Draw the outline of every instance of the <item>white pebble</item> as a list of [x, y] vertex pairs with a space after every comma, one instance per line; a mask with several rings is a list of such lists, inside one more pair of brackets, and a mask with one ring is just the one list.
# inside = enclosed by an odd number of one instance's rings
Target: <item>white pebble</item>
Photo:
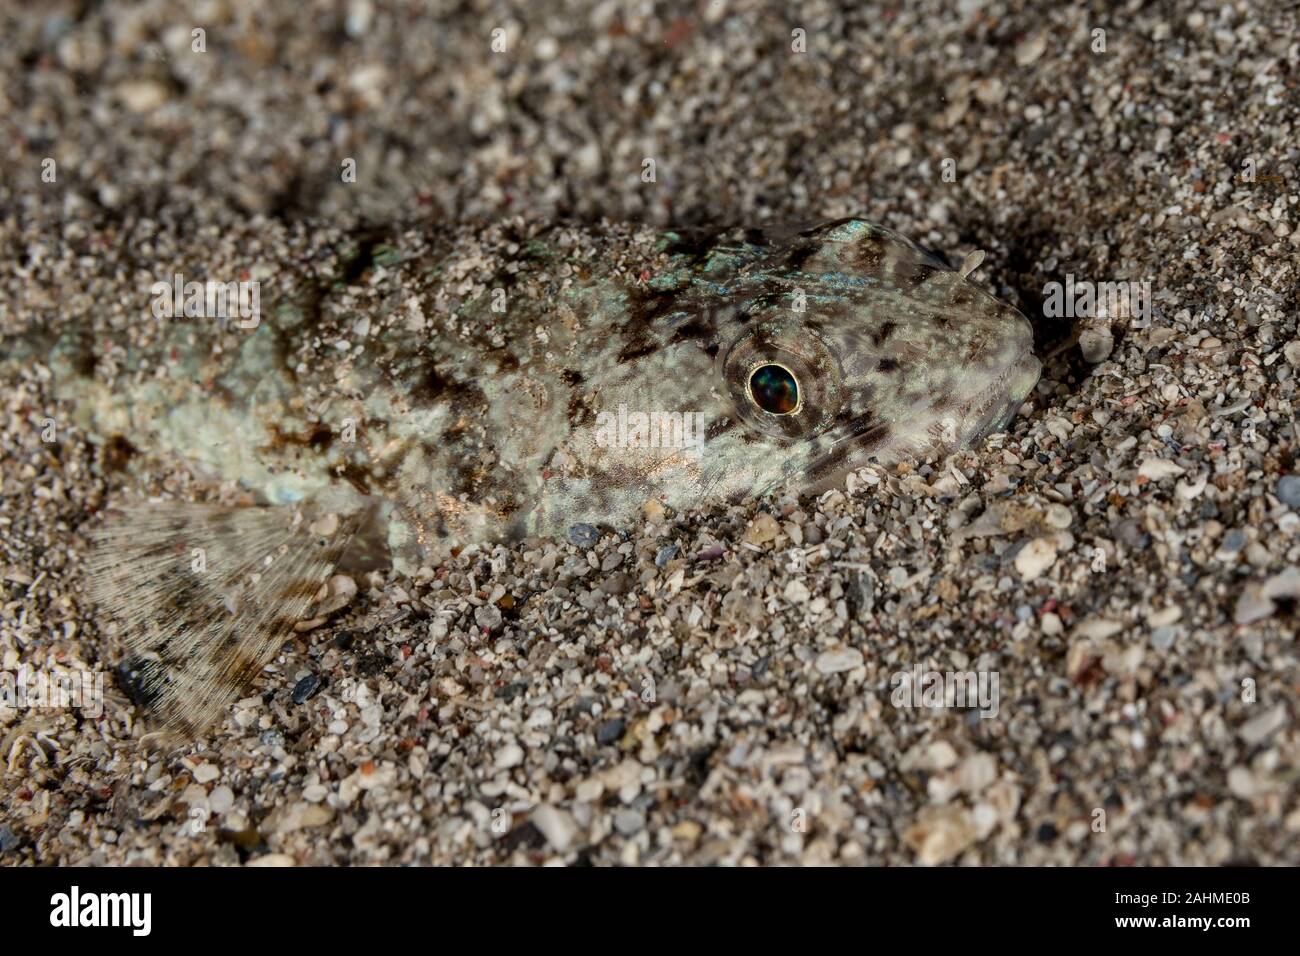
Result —
[[792, 578], [787, 584], [783, 593], [786, 600], [792, 603], [798, 604], [805, 603], [809, 600], [810, 594], [809, 590], [803, 582], [797, 578]]
[[223, 784], [214, 788], [208, 798], [209, 808], [212, 813], [218, 815], [225, 814], [233, 806], [234, 796], [231, 788]]
[[563, 853], [571, 846], [578, 833], [578, 828], [571, 815], [565, 811], [548, 805], [543, 805], [536, 808], [531, 817], [533, 823], [556, 851]]
[[828, 650], [819, 655], [815, 663], [817, 670], [824, 674], [828, 674], [851, 670], [863, 664], [863, 655], [858, 649], [849, 647]]
[[1164, 478], [1181, 475], [1184, 469], [1174, 462], [1160, 458], [1150, 457], [1142, 460], [1139, 466], [1139, 475], [1154, 481], [1158, 481]]
[[1057, 558], [1057, 548], [1051, 540], [1037, 537], [1024, 546], [1017, 555], [1014, 562], [1015, 568], [1022, 578], [1028, 581], [1038, 578], [1054, 564]]
[[498, 752], [495, 761], [495, 766], [499, 769], [508, 769], [518, 766], [523, 762], [525, 754], [522, 748], [516, 744], [508, 744]]

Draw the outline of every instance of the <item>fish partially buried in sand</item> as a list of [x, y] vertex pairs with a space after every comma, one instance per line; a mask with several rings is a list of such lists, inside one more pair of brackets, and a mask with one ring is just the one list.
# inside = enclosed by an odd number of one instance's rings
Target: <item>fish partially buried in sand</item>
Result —
[[144, 316], [112, 342], [66, 331], [48, 357], [57, 390], [95, 440], [137, 451], [136, 459], [181, 459], [207, 481], [240, 485], [254, 505], [239, 507], [162, 502], [124, 506], [102, 524], [89, 575], [92, 596], [123, 623], [149, 697], [172, 726], [191, 734], [203, 729], [264, 669], [349, 552], [377, 553], [407, 574], [469, 545], [526, 536], [561, 536], [580, 523], [618, 527], [633, 522], [650, 498], [681, 509], [784, 489], [817, 491], [856, 467], [954, 451], [1008, 422], [1040, 374], [1027, 319], [918, 246], [885, 228], [855, 218], [796, 232], [718, 231], [690, 236], [622, 226], [531, 226], [514, 220], [488, 228], [368, 232], [313, 278], [290, 281], [288, 271], [264, 284], [265, 314], [245, 322]]

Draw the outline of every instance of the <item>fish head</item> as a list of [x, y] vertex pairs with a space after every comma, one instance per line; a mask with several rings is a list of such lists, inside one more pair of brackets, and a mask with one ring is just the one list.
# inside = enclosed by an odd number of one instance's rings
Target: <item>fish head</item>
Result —
[[718, 483], [760, 494], [780, 487], [814, 491], [835, 485], [849, 471], [871, 463], [889, 465], [908, 457], [941, 456], [972, 444], [1009, 421], [1037, 381], [1040, 365], [1032, 352], [1032, 330], [1025, 317], [910, 241], [876, 224], [855, 218], [787, 236], [738, 271], [719, 301], [709, 306], [716, 343], [714, 378], [720, 385], [703, 454]]
[[[677, 232], [663, 236], [662, 255], [637, 283], [603, 280], [577, 285], [560, 300], [538, 368], [555, 369], [551, 354], [574, 355], [574, 370], [555, 391], [568, 397], [541, 410], [510, 411], [513, 431], [542, 450], [541, 482], [524, 522], [529, 533], [560, 533], [575, 523], [626, 521], [653, 498], [677, 507], [697, 507], [785, 490], [814, 492], [836, 485], [846, 472], [873, 463], [887, 466], [909, 457], [940, 456], [970, 444], [1010, 419], [1036, 382], [1039, 368], [1027, 319], [913, 243], [881, 226], [849, 219], [803, 231], [723, 233], [683, 242]], [[559, 337], [569, 325], [574, 329], [571, 349]], [[552, 446], [547, 436], [559, 431], [566, 437]]]

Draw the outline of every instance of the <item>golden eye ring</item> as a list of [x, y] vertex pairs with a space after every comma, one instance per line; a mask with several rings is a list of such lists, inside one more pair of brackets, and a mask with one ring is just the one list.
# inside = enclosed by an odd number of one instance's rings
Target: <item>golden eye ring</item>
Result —
[[834, 354], [818, 333], [802, 325], [768, 321], [746, 327], [732, 344], [718, 356], [718, 368], [736, 417], [753, 431], [780, 441], [801, 441], [820, 434], [834, 423], [844, 404], [843, 370]]
[[782, 363], [767, 360], [754, 363], [746, 379], [746, 396], [753, 405], [767, 414], [782, 416], [797, 415], [802, 406], [802, 393], [794, 372]]

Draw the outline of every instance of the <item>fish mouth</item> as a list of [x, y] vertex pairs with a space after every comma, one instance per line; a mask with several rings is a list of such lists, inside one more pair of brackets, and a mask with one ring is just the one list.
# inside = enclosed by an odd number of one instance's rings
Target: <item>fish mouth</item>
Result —
[[1025, 347], [1008, 365], [1005, 371], [994, 383], [984, 390], [972, 404], [972, 408], [984, 410], [964, 446], [973, 445], [987, 435], [1004, 430], [1010, 423], [1037, 383], [1041, 372], [1042, 363], [1034, 354], [1031, 345]]

